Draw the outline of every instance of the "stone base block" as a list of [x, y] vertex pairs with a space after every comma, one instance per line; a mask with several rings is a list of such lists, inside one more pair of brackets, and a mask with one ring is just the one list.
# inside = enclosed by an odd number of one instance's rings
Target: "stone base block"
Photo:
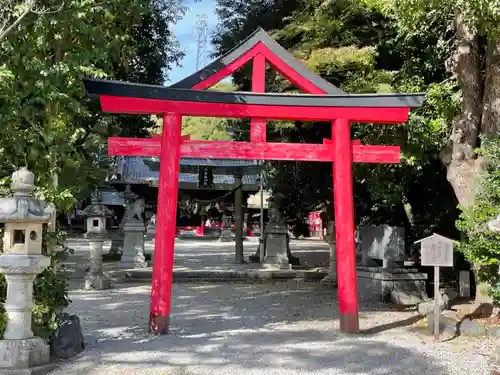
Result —
[[[50, 357], [50, 347], [40, 338], [34, 337], [29, 339], [15, 340], [0, 340], [0, 374], [17, 374], [18, 372], [10, 372], [11, 371], [30, 370], [34, 371], [36, 367], [43, 366], [49, 363]], [[30, 374], [34, 372], [19, 372], [20, 374]]]
[[101, 290], [110, 289], [111, 287], [111, 283], [109, 279], [104, 275], [87, 275], [86, 277], [85, 275], [84, 289], [89, 290]]
[[144, 260], [140, 259], [131, 258], [125, 258], [124, 260], [124, 255], [122, 255], [122, 258], [119, 265], [120, 269], [129, 270], [127, 269], [142, 268], [146, 268], [149, 266], [147, 261], [146, 261], [144, 257]]
[[320, 283], [326, 286], [336, 287], [338, 284], [337, 275], [328, 274], [329, 275], [325, 276], [320, 282], [322, 282]]
[[292, 269], [292, 265], [287, 262], [280, 262], [276, 260], [276, 262], [273, 262], [273, 259], [269, 259], [269, 256], [262, 265], [263, 268], [267, 270], [290, 270]]
[[233, 237], [231, 230], [226, 229], [222, 229], [221, 232], [219, 239], [220, 242], [230, 242], [234, 240]]
[[413, 269], [387, 269], [376, 267], [358, 267], [357, 271], [358, 289], [359, 296], [361, 300], [384, 301], [391, 301], [397, 304], [406, 305], [415, 305], [429, 299], [426, 293], [426, 286], [427, 274], [418, 272]]
[[43, 375], [47, 374], [51, 372], [55, 369], [57, 368], [57, 363], [49, 363], [47, 364], [24, 369], [4, 369], [0, 368], [0, 375]]

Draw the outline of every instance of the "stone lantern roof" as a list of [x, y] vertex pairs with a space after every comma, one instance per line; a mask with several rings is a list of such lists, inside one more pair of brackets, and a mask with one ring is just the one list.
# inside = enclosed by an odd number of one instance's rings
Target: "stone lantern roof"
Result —
[[54, 211], [52, 207], [45, 202], [31, 197], [31, 194], [35, 187], [34, 182], [35, 178], [33, 173], [29, 171], [26, 167], [22, 167], [12, 174], [11, 190], [13, 197], [0, 198], [0, 222], [24, 222], [28, 223], [32, 222], [47, 223], [49, 222]]
[[107, 206], [101, 204], [100, 194], [97, 190], [93, 192], [91, 200], [91, 204], [83, 210], [82, 215], [86, 217], [113, 217], [112, 213]]

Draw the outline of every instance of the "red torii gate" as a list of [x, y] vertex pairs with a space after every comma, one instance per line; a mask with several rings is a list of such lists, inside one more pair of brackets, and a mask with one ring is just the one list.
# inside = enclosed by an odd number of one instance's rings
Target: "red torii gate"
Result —
[[[359, 331], [355, 249], [352, 168], [352, 162], [381, 163], [400, 163], [400, 149], [396, 146], [361, 145], [359, 141], [351, 141], [350, 122], [401, 123], [407, 121], [410, 108], [421, 106], [425, 94], [350, 95], [311, 72], [262, 30], [258, 29], [239, 46], [201, 70], [169, 87], [97, 80], [84, 80], [85, 88], [89, 94], [99, 96], [103, 112], [141, 114], [163, 114], [162, 136], [145, 139], [110, 137], [108, 143], [108, 155], [135, 156], [160, 156], [160, 166], [155, 259], [153, 270], [149, 332], [163, 334], [169, 331], [178, 187], [179, 158], [200, 158], [264, 160], [320, 161], [333, 163], [338, 289], [341, 330], [354, 333]], [[247, 117], [251, 119], [250, 142], [195, 141], [181, 135], [182, 116], [233, 117], [238, 118]], [[266, 119], [318, 121], [329, 121], [332, 125], [332, 140], [324, 140], [323, 144], [266, 143]], [[204, 91], [237, 70], [251, 60], [253, 64], [252, 93]], [[266, 62], [300, 89], [309, 94], [265, 94], [265, 74]]]

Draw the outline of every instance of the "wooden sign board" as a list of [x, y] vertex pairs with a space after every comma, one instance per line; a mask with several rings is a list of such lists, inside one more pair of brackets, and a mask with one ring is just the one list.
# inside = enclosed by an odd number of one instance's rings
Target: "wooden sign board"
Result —
[[424, 266], [453, 267], [453, 254], [454, 250], [453, 245], [453, 240], [447, 238], [439, 235], [433, 235], [420, 241], [421, 243], [421, 265]]

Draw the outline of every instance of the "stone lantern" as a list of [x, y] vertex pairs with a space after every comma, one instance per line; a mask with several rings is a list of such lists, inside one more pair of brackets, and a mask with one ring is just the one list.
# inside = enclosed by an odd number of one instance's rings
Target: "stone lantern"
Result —
[[0, 272], [4, 274], [7, 282], [7, 294], [4, 306], [7, 316], [4, 339], [0, 341], [0, 373], [16, 373], [29, 374], [45, 367], [49, 361], [49, 346], [40, 338], [34, 336], [32, 330], [33, 282], [37, 275], [50, 265], [50, 259], [41, 254], [42, 246], [42, 232], [44, 223], [49, 223], [55, 211], [45, 203], [30, 196], [34, 188], [34, 175], [24, 167], [12, 174], [11, 191], [14, 196], [0, 199], [0, 222], [5, 223], [3, 243], [3, 253], [0, 257]]
[[125, 214], [123, 227], [124, 235], [124, 248], [120, 263], [120, 268], [124, 269], [139, 268], [143, 268], [147, 267], [147, 263], [145, 259], [145, 253], [144, 249], [145, 245], [145, 238], [146, 227], [143, 219], [143, 215], [145, 208], [145, 203], [144, 199], [138, 199], [137, 195], [130, 191], [128, 186], [124, 194], [124, 198], [126, 199], [127, 207]]
[[84, 236], [88, 240], [90, 249], [89, 259], [90, 263], [90, 268], [85, 277], [84, 289], [92, 289], [101, 290], [110, 288], [110, 280], [103, 274], [102, 255], [102, 249], [104, 241], [107, 237], [106, 222], [107, 218], [112, 217], [112, 213], [106, 206], [101, 204], [99, 192], [96, 190], [92, 195], [91, 204], [84, 209], [82, 214], [86, 219], [86, 225], [87, 231]]

